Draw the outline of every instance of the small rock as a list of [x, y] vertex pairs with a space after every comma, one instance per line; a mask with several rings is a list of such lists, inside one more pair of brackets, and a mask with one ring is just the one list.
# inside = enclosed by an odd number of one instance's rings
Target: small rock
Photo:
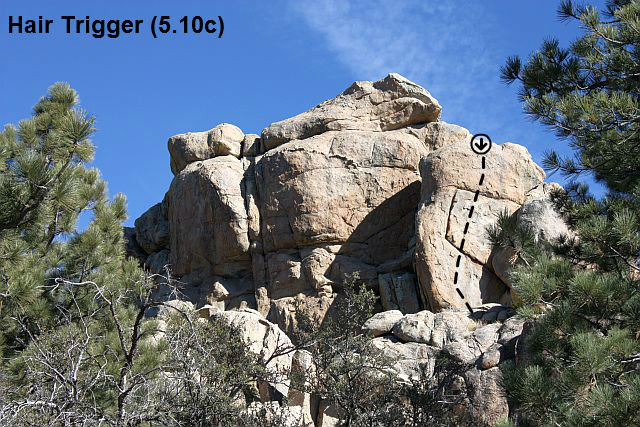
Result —
[[427, 310], [412, 314], [408, 314], [396, 323], [392, 332], [396, 337], [405, 342], [411, 342], [427, 344], [431, 342], [432, 330], [433, 330], [435, 315]]
[[211, 157], [210, 149], [207, 142], [208, 136], [208, 132], [191, 132], [175, 135], [169, 138], [168, 143], [168, 148], [170, 155], [170, 163], [171, 169], [174, 175], [178, 174], [189, 164], [198, 161], [205, 160]]
[[142, 248], [139, 244], [136, 239], [136, 235], [134, 227], [123, 227], [125, 243], [125, 247], [126, 255], [130, 257], [136, 258], [140, 263], [144, 263], [148, 255]]
[[494, 346], [498, 337], [497, 332], [501, 325], [494, 323], [482, 327], [473, 332], [470, 337], [463, 340], [453, 342], [446, 344], [443, 348], [443, 352], [455, 360], [465, 364], [472, 364], [485, 351]]
[[148, 256], [144, 264], [151, 273], [166, 276], [167, 272], [166, 269], [171, 266], [169, 260], [170, 256], [170, 252], [166, 249], [160, 250], [162, 251], [152, 253]]
[[242, 157], [254, 157], [260, 155], [260, 136], [255, 134], [246, 134], [242, 143]]
[[461, 341], [470, 335], [472, 330], [476, 329], [476, 323], [469, 317], [467, 312], [457, 311], [444, 311], [436, 314], [434, 318], [434, 324], [431, 336], [430, 344], [437, 347], [441, 347], [451, 342]]
[[503, 310], [498, 313], [497, 320], [502, 322], [504, 321], [513, 315], [514, 314], [510, 311], [512, 310]]
[[496, 321], [498, 316], [498, 313], [494, 311], [489, 311], [482, 316], [481, 320], [488, 323], [491, 323]]
[[318, 415], [316, 421], [316, 426], [321, 427], [336, 427], [341, 425], [340, 417], [338, 408], [336, 406], [330, 405], [328, 401], [322, 400], [319, 405]]
[[162, 306], [158, 307], [156, 318], [164, 320], [171, 316], [181, 312], [186, 313], [192, 312], [194, 309], [194, 305], [190, 302], [176, 299], [164, 302]]
[[482, 354], [479, 360], [479, 365], [481, 369], [486, 370], [494, 367], [498, 365], [500, 361], [500, 356], [501, 358], [500, 352], [497, 347], [494, 346]]
[[377, 337], [389, 333], [399, 321], [403, 318], [403, 314], [398, 310], [390, 310], [376, 314], [365, 322], [362, 327], [363, 331], [369, 332], [375, 337]]
[[221, 311], [220, 308], [213, 305], [207, 304], [197, 310], [196, 311], [198, 315], [199, 318], [208, 319], [216, 313], [220, 311]]
[[504, 321], [504, 322], [498, 331], [499, 338], [498, 341], [501, 345], [506, 345], [515, 338], [519, 337], [522, 333], [525, 321], [522, 317], [513, 316]]
[[169, 224], [166, 218], [164, 217], [161, 203], [157, 203], [135, 220], [135, 228], [136, 240], [146, 253], [150, 254], [161, 250], [169, 246]]
[[474, 421], [472, 425], [496, 425], [499, 419], [506, 418], [509, 414], [509, 408], [506, 394], [502, 385], [502, 376], [500, 368], [495, 367], [490, 369], [484, 370], [474, 368], [463, 374], [464, 380], [466, 385], [467, 397], [470, 404], [466, 407], [469, 417]]
[[226, 123], [222, 123], [209, 131], [208, 138], [208, 144], [212, 152], [217, 156], [231, 155], [238, 158], [241, 156], [241, 146], [244, 139], [244, 134], [237, 126]]

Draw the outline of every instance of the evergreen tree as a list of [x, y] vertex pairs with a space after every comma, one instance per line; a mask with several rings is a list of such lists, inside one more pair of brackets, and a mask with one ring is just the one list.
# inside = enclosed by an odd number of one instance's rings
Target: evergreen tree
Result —
[[[36, 104], [32, 118], [21, 121], [17, 127], [7, 126], [0, 136], [0, 349], [5, 356], [26, 346], [29, 335], [56, 324], [56, 306], [70, 303], [59, 299], [54, 279], [59, 278], [80, 282], [99, 279], [117, 287], [139, 273], [134, 264], [125, 260], [121, 222], [126, 218], [125, 197], [119, 194], [111, 203], [107, 198], [106, 187], [97, 170], [85, 166], [93, 158], [94, 150], [90, 138], [94, 131], [94, 118], [77, 108], [78, 96], [67, 84], [58, 83], [49, 88], [49, 93]], [[93, 214], [93, 220], [86, 230], [79, 234], [76, 229], [77, 220], [82, 213], [88, 211]]]
[[[94, 119], [78, 108], [78, 95], [68, 85], [58, 83], [35, 105], [33, 117], [6, 128], [0, 135], [0, 351], [0, 425], [260, 425], [255, 415], [243, 410], [257, 380], [267, 380], [263, 368], [236, 329], [220, 322], [203, 322], [193, 314], [154, 299], [159, 281], [169, 288], [173, 282], [168, 276], [159, 280], [142, 272], [135, 260], [126, 258], [122, 224], [127, 215], [124, 195], [119, 195], [109, 202], [105, 184], [97, 170], [86, 167], [95, 152], [90, 138], [94, 131]], [[149, 310], [161, 306], [180, 315], [160, 321], [148, 318]], [[85, 212], [93, 216], [84, 231], [77, 230], [77, 219]]]
[[[585, 32], [565, 50], [555, 38], [544, 41], [540, 50], [532, 54], [525, 63], [518, 57], [508, 58], [501, 77], [508, 83], [519, 82], [520, 96], [527, 114], [552, 129], [575, 150], [575, 157], [565, 159], [553, 151], [547, 154], [544, 163], [546, 169], [563, 173], [572, 179], [565, 193], [554, 194], [554, 201], [577, 237], [555, 242], [537, 242], [532, 233], [506, 216], [500, 218], [497, 229], [491, 232], [494, 245], [513, 249], [519, 261], [511, 274], [517, 294], [522, 301], [519, 313], [532, 318], [532, 328], [521, 345], [524, 359], [504, 373], [509, 395], [517, 410], [516, 423], [520, 425], [592, 425], [619, 426], [640, 424], [640, 257], [640, 109], [638, 103], [640, 83], [640, 1], [610, 1], [602, 13], [593, 7], [576, 5], [564, 0], [559, 7], [560, 18], [577, 21]], [[593, 197], [580, 177], [587, 173], [610, 190], [604, 198]]]

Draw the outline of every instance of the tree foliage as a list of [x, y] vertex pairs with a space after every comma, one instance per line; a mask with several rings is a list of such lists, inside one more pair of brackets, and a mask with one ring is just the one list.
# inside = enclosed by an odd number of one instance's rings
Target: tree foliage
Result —
[[[5, 356], [23, 348], [30, 342], [28, 335], [53, 326], [60, 320], [56, 306], [64, 307], [71, 303], [59, 294], [55, 279], [60, 278], [77, 281], [96, 280], [118, 286], [137, 274], [135, 265], [124, 258], [121, 222], [126, 218], [126, 204], [124, 196], [118, 194], [112, 202], [108, 200], [105, 182], [101, 179], [98, 171], [87, 167], [85, 163], [92, 159], [94, 149], [90, 139], [94, 131], [94, 118], [77, 108], [78, 96], [68, 85], [59, 83], [50, 87], [48, 95], [35, 104], [33, 118], [21, 121], [17, 127], [7, 126], [0, 136], [0, 348]], [[94, 219], [84, 232], [77, 232], [76, 226], [79, 216], [89, 210]]]
[[[637, 425], [640, 421], [640, 263], [640, 198], [640, 109], [638, 103], [640, 83], [640, 1], [611, 1], [602, 13], [593, 7], [562, 1], [559, 10], [560, 18], [579, 23], [584, 33], [567, 48], [562, 48], [558, 40], [548, 39], [526, 62], [516, 57], [509, 58], [502, 71], [504, 81], [520, 83], [520, 96], [527, 114], [552, 129], [574, 149], [574, 158], [563, 158], [555, 152], [548, 153], [544, 162], [547, 170], [558, 170], [573, 179], [565, 193], [555, 193], [554, 202], [565, 218], [575, 236], [552, 245], [532, 239], [530, 233], [508, 218], [501, 218], [497, 228], [491, 233], [494, 246], [509, 247], [519, 255], [521, 261], [511, 274], [517, 294], [522, 301], [520, 312], [534, 320], [533, 327], [523, 344], [525, 357], [505, 374], [510, 397], [517, 409], [516, 423], [520, 425]], [[587, 185], [579, 178], [586, 172], [608, 188], [609, 193], [600, 199], [590, 195]]]
[[[207, 322], [191, 313], [155, 299], [159, 285], [172, 287], [171, 277], [159, 278], [143, 273], [136, 261], [126, 258], [122, 224], [127, 216], [125, 198], [121, 194], [109, 201], [105, 184], [98, 171], [87, 166], [95, 151], [90, 138], [94, 132], [94, 119], [78, 108], [78, 96], [68, 85], [57, 83], [34, 107], [33, 117], [6, 128], [0, 135], [0, 347], [2, 359], [0, 366], [0, 425], [190, 425], [215, 426], [258, 425], [257, 415], [245, 410], [245, 404], [253, 399], [256, 381], [267, 379], [264, 368], [235, 328], [221, 322]], [[149, 318], [150, 310], [159, 308], [179, 313], [164, 320]], [[78, 218], [86, 212], [92, 217], [85, 230], [77, 230]]]
[[404, 378], [394, 369], [399, 360], [394, 360], [372, 341], [372, 337], [362, 331], [362, 324], [372, 316], [376, 297], [373, 291], [362, 285], [358, 286], [357, 273], [342, 285], [343, 290], [334, 303], [333, 312], [321, 325], [315, 325], [302, 317], [301, 332], [296, 341], [299, 348], [310, 352], [313, 363], [306, 375], [306, 382], [292, 378], [292, 385], [323, 400], [333, 415], [340, 418], [342, 426], [385, 426], [441, 426], [464, 425], [463, 418], [455, 412], [456, 405], [461, 403], [462, 394], [452, 392], [453, 386], [462, 371], [468, 368], [443, 357], [433, 362], [433, 366], [428, 362], [416, 367], [420, 374], [412, 378]]

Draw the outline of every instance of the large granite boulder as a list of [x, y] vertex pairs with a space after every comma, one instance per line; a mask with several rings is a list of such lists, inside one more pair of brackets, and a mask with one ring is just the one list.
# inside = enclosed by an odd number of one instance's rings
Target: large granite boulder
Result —
[[236, 328], [239, 332], [241, 337], [247, 342], [250, 351], [258, 355], [266, 363], [265, 367], [270, 374], [270, 382], [263, 384], [259, 384], [260, 397], [264, 402], [279, 400], [288, 395], [289, 389], [289, 376], [294, 355], [293, 344], [287, 335], [276, 325], [268, 321], [253, 309], [243, 309], [238, 311], [223, 311], [214, 313], [208, 320], [213, 321], [222, 321]]
[[[356, 82], [341, 94], [299, 115], [268, 125], [259, 136], [225, 123], [204, 132], [183, 133], [170, 138], [168, 143], [174, 179], [163, 203], [156, 205], [136, 221], [135, 237], [128, 239], [128, 250], [153, 272], [170, 272], [179, 280], [183, 293], [199, 307], [207, 304], [219, 310], [246, 307], [253, 308], [288, 332], [295, 331], [301, 313], [320, 324], [328, 314], [345, 281], [354, 280], [371, 288], [380, 298], [376, 310], [396, 310], [401, 314], [421, 313], [426, 307], [435, 312], [451, 309], [472, 309], [489, 302], [511, 304], [512, 296], [508, 272], [511, 267], [509, 253], [497, 253], [490, 245], [485, 232], [501, 212], [520, 215], [523, 222], [533, 223], [542, 239], [561, 234], [557, 215], [549, 203], [548, 188], [542, 185], [544, 175], [524, 148], [512, 144], [496, 145], [486, 156], [486, 169], [482, 168], [481, 157], [470, 150], [471, 134], [464, 128], [440, 121], [441, 106], [423, 87], [392, 73], [378, 82]], [[476, 210], [470, 218], [470, 205]]]
[[398, 75], [392, 74], [377, 82], [357, 82], [340, 95], [302, 114], [268, 126], [260, 136], [244, 133], [234, 125], [222, 124], [208, 131], [179, 134], [168, 140], [172, 171], [176, 175], [163, 205], [168, 218], [170, 241], [168, 251], [163, 247], [149, 247], [156, 269], [168, 254], [172, 272], [184, 285], [185, 291], [198, 305], [209, 304], [222, 308], [238, 307], [243, 301], [289, 330], [295, 327], [300, 304], [321, 323], [344, 280], [355, 278], [383, 295], [382, 305], [387, 308], [391, 305], [403, 312], [416, 312], [424, 307], [424, 299], [418, 290], [413, 265], [415, 246], [415, 217], [420, 197], [419, 160], [434, 150], [470, 136], [466, 129], [438, 121], [441, 108], [428, 91]]
[[148, 254], [159, 251], [169, 246], [169, 224], [161, 203], [158, 203], [150, 208], [137, 219], [135, 221], [135, 235], [137, 242], [144, 250]]
[[488, 302], [511, 303], [510, 288], [494, 273], [490, 260], [492, 249], [487, 233], [487, 228], [495, 223], [500, 212], [512, 214], [518, 210], [526, 200], [530, 191], [543, 184], [544, 172], [533, 161], [526, 148], [513, 144], [495, 145], [485, 156], [473, 153], [467, 141], [447, 145], [424, 158], [420, 167], [423, 182], [420, 206], [416, 219], [417, 236], [416, 267], [422, 289], [428, 298], [431, 310], [436, 311], [451, 308], [475, 307]]
[[433, 122], [439, 119], [441, 108], [438, 102], [427, 90], [399, 75], [392, 73], [382, 80], [375, 82], [356, 82], [336, 98], [324, 102], [310, 110], [289, 119], [274, 123], [263, 131], [262, 136], [266, 149], [269, 150], [288, 141], [305, 139], [329, 131], [361, 130], [370, 131], [383, 131], [396, 129], [417, 123]]
[[264, 154], [256, 165], [261, 229], [260, 240], [266, 268], [265, 283], [255, 285], [267, 287], [271, 299], [291, 297], [303, 292], [330, 294], [336, 284], [340, 284], [357, 273], [360, 280], [377, 289], [378, 267], [388, 261], [404, 256], [409, 249], [414, 232], [414, 218], [419, 197], [420, 181], [417, 168], [420, 157], [427, 154], [429, 150], [424, 141], [404, 129], [390, 132], [370, 132], [354, 131], [325, 133], [305, 140], [286, 143]]
[[173, 273], [181, 278], [187, 287], [198, 287], [203, 291], [199, 294], [212, 297], [207, 302], [226, 300], [254, 292], [249, 251], [248, 220], [244, 196], [244, 170], [242, 161], [232, 156], [222, 156], [190, 164], [174, 178], [169, 194], [169, 215], [171, 243], [170, 260]]
[[[565, 220], [556, 209], [552, 200], [554, 193], [563, 192], [562, 187], [556, 183], [545, 183], [532, 189], [528, 194], [522, 206], [513, 214], [520, 226], [529, 228], [533, 232], [535, 239], [559, 244], [562, 240], [575, 238], [575, 234], [569, 228]], [[513, 288], [510, 276], [510, 272], [517, 263], [521, 262], [512, 248], [501, 248], [492, 252], [491, 261], [491, 266], [496, 275], [510, 288]], [[514, 303], [519, 302], [516, 292], [512, 289], [511, 294]]]

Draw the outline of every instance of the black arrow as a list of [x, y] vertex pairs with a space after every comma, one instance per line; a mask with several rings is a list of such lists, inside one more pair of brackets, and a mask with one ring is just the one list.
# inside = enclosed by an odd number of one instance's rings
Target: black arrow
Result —
[[480, 138], [480, 142], [475, 142], [475, 146], [480, 150], [484, 150], [488, 145], [488, 143], [486, 142], [484, 142], [484, 138]]

